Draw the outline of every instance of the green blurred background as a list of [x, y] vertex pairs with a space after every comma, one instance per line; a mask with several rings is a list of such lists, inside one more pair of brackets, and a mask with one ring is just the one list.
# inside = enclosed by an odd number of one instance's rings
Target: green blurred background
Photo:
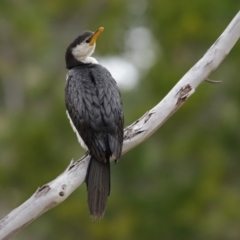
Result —
[[[240, 6], [239, 1], [197, 0], [190, 1], [156, 0], [100, 0], [96, 1], [62, 0], [57, 1], [1, 0], [0, 5], [0, 219], [32, 195], [38, 187], [52, 180], [65, 169], [71, 160], [80, 158], [84, 152], [80, 147], [65, 115], [64, 93], [66, 72], [64, 56], [66, 48], [71, 41], [85, 29], [95, 30], [102, 25], [106, 30], [98, 40], [95, 57], [112, 72], [119, 83], [123, 98], [126, 127], [159, 102], [182, 76], [198, 61], [219, 36], [238, 11]], [[240, 239], [240, 130], [239, 126], [240, 112], [240, 43], [238, 42], [229, 55], [209, 79], [224, 81], [219, 85], [203, 83], [185, 105], [152, 136], [146, 141], [123, 156], [118, 165], [112, 164], [112, 189], [104, 219], [99, 222], [90, 221], [86, 200], [86, 187], [82, 184], [67, 200], [32, 223], [13, 238], [22, 240], [63, 239], [98, 239], [102, 240], [159, 239]]]

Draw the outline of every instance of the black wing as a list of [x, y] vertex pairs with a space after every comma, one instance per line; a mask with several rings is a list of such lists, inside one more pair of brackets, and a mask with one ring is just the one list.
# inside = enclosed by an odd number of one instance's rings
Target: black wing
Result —
[[67, 85], [65, 91], [65, 100], [67, 109], [70, 116], [75, 127], [90, 151], [90, 153], [100, 161], [105, 162], [108, 157], [112, 155], [118, 160], [121, 156], [123, 137], [123, 126], [124, 122], [121, 98], [118, 88], [115, 81], [107, 69], [98, 64], [92, 64], [94, 65], [80, 66], [69, 71]]

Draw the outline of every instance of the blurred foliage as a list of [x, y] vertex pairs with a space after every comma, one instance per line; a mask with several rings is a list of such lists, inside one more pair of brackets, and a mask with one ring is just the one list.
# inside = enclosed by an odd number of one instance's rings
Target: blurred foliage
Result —
[[[86, 29], [94, 30], [103, 25], [106, 30], [98, 43], [96, 53], [100, 55], [121, 54], [124, 50], [124, 36], [130, 28], [143, 26], [151, 31], [160, 51], [153, 66], [141, 78], [138, 85], [132, 91], [122, 91], [126, 124], [130, 124], [159, 102], [189, 68], [191, 68], [220, 35], [239, 9], [239, 2], [234, 0], [224, 1], [195, 0], [191, 1], [155, 0], [134, 0], [130, 1], [106, 0], [93, 1], [63, 0], [55, 1], [1, 0], [0, 7], [0, 163], [0, 218], [27, 199], [38, 187], [53, 179], [65, 169], [72, 158], [78, 159], [83, 153], [65, 115], [64, 92], [66, 71], [64, 57], [66, 47], [80, 32]], [[240, 83], [239, 78], [240, 44], [238, 43], [220, 66], [209, 78], [223, 80], [222, 85], [214, 85], [203, 83], [185, 105], [159, 130], [149, 139], [123, 156], [119, 164], [112, 166], [112, 189], [104, 219], [99, 222], [90, 221], [86, 200], [86, 189], [83, 185], [69, 197], [65, 202], [39, 218], [12, 239], [115, 239], [240, 239], [240, 212], [239, 208], [240, 196], [240, 130], [239, 126], [240, 112]]]

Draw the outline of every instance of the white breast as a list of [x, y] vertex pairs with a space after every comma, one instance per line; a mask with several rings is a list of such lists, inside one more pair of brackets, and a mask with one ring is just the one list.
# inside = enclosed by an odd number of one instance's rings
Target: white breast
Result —
[[79, 134], [73, 123], [69, 114], [67, 110], [66, 113], [69, 120], [73, 130], [76, 134], [79, 142], [82, 147], [86, 150], [88, 150], [88, 148], [83, 140]]

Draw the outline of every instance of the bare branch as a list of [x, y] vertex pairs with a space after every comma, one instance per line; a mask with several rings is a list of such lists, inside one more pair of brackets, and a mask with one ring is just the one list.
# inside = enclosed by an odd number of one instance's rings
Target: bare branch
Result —
[[[147, 112], [139, 119], [129, 126], [125, 128], [124, 137], [123, 154], [136, 146], [142, 142], [155, 132], [172, 114], [178, 110], [195, 91], [195, 90], [201, 82], [205, 81], [211, 72], [215, 70], [228, 54], [240, 37], [240, 11], [238, 13], [222, 34], [206, 53], [182, 78], [172, 89], [162, 101], [160, 102], [153, 108]], [[75, 162], [71, 162], [70, 164], [64, 172], [51, 182], [46, 184], [37, 190], [28, 200], [8, 214], [7, 216], [0, 221], [0, 239], [8, 239], [44, 213], [63, 201], [77, 188], [84, 182], [85, 177], [89, 161], [89, 157], [86, 153], [82, 158]]]

